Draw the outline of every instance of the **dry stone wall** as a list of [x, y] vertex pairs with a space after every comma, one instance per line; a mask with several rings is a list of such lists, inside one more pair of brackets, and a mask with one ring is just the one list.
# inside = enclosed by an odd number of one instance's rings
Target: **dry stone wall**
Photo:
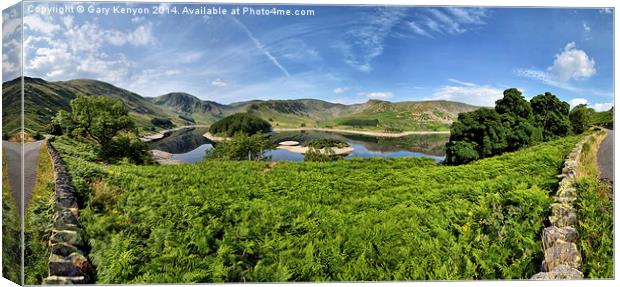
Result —
[[577, 191], [575, 186], [575, 182], [578, 176], [578, 165], [581, 156], [583, 144], [596, 135], [592, 134], [579, 141], [567, 157], [564, 163], [562, 171], [558, 177], [561, 178], [557, 192], [553, 198], [554, 202], [551, 205], [551, 214], [549, 217], [550, 226], [543, 229], [542, 236], [544, 259], [542, 266], [542, 272], [536, 274], [530, 279], [539, 280], [574, 279], [583, 279], [583, 273], [579, 270], [582, 260], [581, 255], [577, 247], [576, 242], [579, 237], [578, 231], [576, 227], [578, 223], [577, 211], [574, 205], [577, 198]]
[[55, 213], [53, 217], [52, 232], [48, 243], [49, 245], [50, 255], [48, 263], [48, 277], [44, 279], [43, 284], [82, 284], [91, 283], [94, 281], [92, 265], [87, 257], [87, 252], [88, 248], [83, 229], [81, 228], [78, 220], [79, 212], [75, 187], [64, 163], [56, 149], [48, 142], [48, 151], [53, 164], [55, 188]]

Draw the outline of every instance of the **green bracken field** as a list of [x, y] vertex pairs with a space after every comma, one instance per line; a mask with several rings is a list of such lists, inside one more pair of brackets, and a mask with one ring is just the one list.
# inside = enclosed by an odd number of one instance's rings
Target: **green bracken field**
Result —
[[540, 235], [563, 159], [580, 137], [572, 136], [461, 166], [443, 166], [422, 158], [346, 160], [328, 163], [295, 162], [243, 162], [211, 160], [192, 165], [165, 166], [104, 165], [88, 162], [96, 157], [89, 147], [60, 136], [54, 143], [67, 162], [81, 197], [81, 222], [85, 229], [92, 249], [90, 256], [97, 268], [97, 283], [138, 283], [250, 281], [332, 281], [527, 278], [540, 271], [542, 256]]

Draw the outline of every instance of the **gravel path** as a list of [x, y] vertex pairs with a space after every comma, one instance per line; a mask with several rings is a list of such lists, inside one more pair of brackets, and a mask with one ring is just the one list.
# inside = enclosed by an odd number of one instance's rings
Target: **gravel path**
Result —
[[[21, 194], [22, 189], [21, 180], [21, 171], [22, 167], [21, 162], [21, 148], [20, 144], [3, 141], [4, 149], [6, 156], [9, 181], [14, 198], [17, 204], [19, 214], [22, 214], [22, 198]], [[32, 193], [36, 179], [36, 172], [38, 164], [39, 151], [43, 142], [43, 140], [31, 143], [26, 143], [23, 148], [24, 156], [24, 183], [23, 187], [25, 192], [23, 197], [27, 205], [32, 195]]]
[[600, 172], [600, 178], [613, 182], [613, 141], [614, 143], [613, 137], [614, 135], [613, 130], [607, 130], [607, 135], [601, 144], [598, 151], [597, 157], [597, 161]]

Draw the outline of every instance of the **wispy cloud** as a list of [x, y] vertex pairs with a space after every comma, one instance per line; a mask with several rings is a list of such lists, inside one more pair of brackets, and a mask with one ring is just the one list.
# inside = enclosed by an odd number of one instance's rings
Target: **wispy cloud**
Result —
[[477, 86], [476, 84], [468, 82], [461, 81], [456, 79], [451, 78], [449, 79], [448, 80], [448, 81], [465, 86], [474, 87], [472, 86]]
[[385, 100], [393, 97], [394, 95], [395, 94], [389, 91], [382, 91], [380, 92], [360, 92], [356, 95], [360, 96], [364, 96], [369, 99]]
[[343, 87], [338, 87], [336, 88], [332, 91], [336, 94], [341, 94], [347, 91], [347, 88]]
[[360, 71], [366, 72], [370, 72], [372, 68], [371, 62], [383, 53], [384, 49], [384, 42], [387, 37], [394, 26], [400, 22], [405, 15], [405, 10], [398, 8], [392, 8], [388, 9], [380, 9], [373, 14], [368, 16], [363, 23], [369, 23], [351, 30], [345, 36], [345, 41], [340, 44], [344, 52], [346, 63]]
[[219, 78], [216, 79], [211, 82], [211, 85], [218, 87], [224, 87], [228, 85], [228, 84]]
[[589, 23], [584, 22], [583, 21], [582, 26], [585, 32], [589, 32], [591, 31], [591, 27], [587, 24]]
[[478, 106], [492, 107], [498, 99], [503, 98], [503, 92], [501, 89], [487, 85], [480, 85], [473, 83], [465, 82], [453, 79], [449, 79], [449, 81], [459, 84], [459, 86], [454, 86], [446, 85], [439, 88], [434, 91], [431, 97], [424, 99], [427, 100], [443, 100], [456, 101]]
[[238, 24], [246, 34], [251, 41], [255, 44], [256, 48], [260, 50], [276, 67], [282, 71], [287, 78], [289, 78], [290, 74], [286, 68], [282, 65], [280, 63], [270, 52], [254, 35], [242, 22], [235, 17], [233, 17], [234, 22]]

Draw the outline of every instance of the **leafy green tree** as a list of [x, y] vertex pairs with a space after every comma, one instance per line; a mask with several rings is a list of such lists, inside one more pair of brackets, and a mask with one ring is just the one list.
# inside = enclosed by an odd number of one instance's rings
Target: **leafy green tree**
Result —
[[231, 139], [215, 144], [214, 148], [210, 150], [207, 150], [205, 158], [210, 159], [244, 160], [261, 160], [265, 151], [271, 147], [271, 143], [268, 137], [260, 133], [250, 135], [243, 133], [236, 133]]
[[533, 114], [531, 105], [522, 95], [522, 94], [518, 89], [514, 88], [510, 88], [503, 92], [504, 97], [501, 99], [496, 101], [495, 110], [498, 114], [509, 114], [526, 119], [531, 119]]
[[71, 113], [63, 110], [59, 110], [56, 115], [52, 119], [48, 132], [52, 135], [57, 135], [70, 134], [73, 129], [75, 125], [71, 117]]
[[[475, 111], [459, 114], [457, 121], [452, 124], [450, 137], [449, 141], [446, 145], [446, 164], [463, 164], [475, 159], [488, 157], [502, 153], [507, 150], [508, 146], [507, 138], [508, 132], [505, 127], [500, 116], [495, 110], [487, 108], [482, 108]], [[473, 151], [477, 154], [476, 156]]]
[[562, 137], [570, 134], [571, 130], [571, 125], [568, 117], [570, 108], [569, 104], [558, 99], [556, 96], [549, 92], [545, 92], [545, 94], [535, 96], [530, 102], [534, 113], [534, 119], [537, 125], [541, 126], [543, 129], [543, 137], [545, 141], [547, 141], [558, 137]]
[[258, 133], [266, 133], [271, 131], [271, 124], [255, 115], [250, 113], [237, 113], [224, 118], [211, 125], [209, 132], [213, 134], [222, 134], [226, 136], [231, 136], [238, 133], [244, 133], [250, 135]]
[[593, 116], [595, 112], [592, 108], [587, 107], [587, 105], [578, 105], [572, 109], [569, 114], [569, 119], [571, 123], [573, 133], [580, 134], [587, 130], [591, 124]]
[[135, 164], [144, 164], [153, 163], [152, 158], [149, 152], [149, 146], [140, 140], [134, 133], [128, 132], [123, 132], [116, 136], [99, 150], [98, 154], [100, 158], [107, 162], [114, 163], [125, 158], [128, 162]]
[[72, 110], [71, 115], [72, 120], [75, 124], [75, 127], [81, 131], [89, 138], [103, 146], [107, 144], [121, 131], [133, 128], [134, 124], [127, 111], [120, 100], [110, 98], [103, 96], [80, 96], [70, 102]]

